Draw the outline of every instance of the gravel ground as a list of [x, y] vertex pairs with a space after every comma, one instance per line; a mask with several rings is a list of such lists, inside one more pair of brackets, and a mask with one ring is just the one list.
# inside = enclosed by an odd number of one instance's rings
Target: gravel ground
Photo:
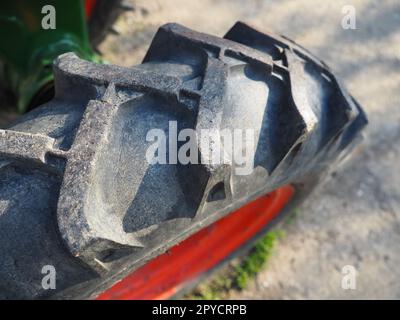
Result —
[[[315, 299], [351, 298], [371, 299], [400, 299], [400, 160], [400, 19], [400, 0], [366, 1], [357, 0], [339, 1], [298, 0], [294, 1], [230, 0], [191, 0], [143, 1], [135, 0], [134, 4], [136, 8], [135, 12], [125, 14], [118, 22], [116, 27], [122, 34], [118, 37], [110, 36], [101, 47], [107, 59], [113, 63], [129, 66], [140, 62], [158, 26], [167, 22], [178, 22], [194, 29], [222, 36], [238, 20], [246, 21], [260, 29], [286, 35], [310, 50], [330, 65], [367, 112], [370, 120], [363, 146], [348, 165], [332, 179], [318, 189], [300, 208], [299, 217], [286, 230], [287, 237], [279, 242], [268, 266], [246, 290], [232, 293], [230, 298], [261, 299], [296, 299], [300, 298]], [[356, 290], [345, 290], [341, 289], [342, 269], [344, 265], [353, 265], [357, 271]], [[341, 27], [343, 5], [353, 5], [356, 10], [356, 30], [346, 30]]]

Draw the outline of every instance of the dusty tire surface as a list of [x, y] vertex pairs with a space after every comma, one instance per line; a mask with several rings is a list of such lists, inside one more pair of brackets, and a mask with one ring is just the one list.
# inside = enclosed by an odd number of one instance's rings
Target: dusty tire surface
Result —
[[[70, 53], [60, 56], [54, 64], [56, 94], [53, 100], [25, 115], [9, 128], [0, 132], [0, 238], [0, 298], [92, 298], [146, 262], [192, 234], [252, 200], [286, 184], [301, 185], [318, 178], [346, 154], [367, 122], [361, 107], [345, 90], [327, 66], [298, 45], [285, 38], [264, 34], [242, 23], [238, 23], [222, 38], [196, 32], [176, 24], [167, 24], [159, 29], [142, 64], [130, 68], [86, 62]], [[149, 130], [156, 128], [168, 132], [171, 121], [176, 122], [178, 130], [189, 128], [197, 130], [250, 129], [256, 131], [256, 148], [251, 156], [252, 174], [236, 175], [236, 164], [149, 164], [145, 157], [149, 146], [146, 136]], [[57, 271], [57, 289], [49, 291], [43, 290], [41, 269], [46, 265], [54, 266]], [[198, 153], [203, 156], [210, 153], [198, 140]]]

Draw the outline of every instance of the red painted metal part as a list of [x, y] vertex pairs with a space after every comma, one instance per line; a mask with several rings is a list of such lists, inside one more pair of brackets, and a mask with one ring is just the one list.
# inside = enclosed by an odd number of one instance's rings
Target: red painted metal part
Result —
[[85, 6], [85, 13], [88, 20], [90, 18], [94, 8], [97, 0], [84, 0]]
[[279, 213], [294, 194], [294, 188], [289, 185], [280, 188], [267, 195], [247, 204], [243, 207], [198, 232], [163, 254], [152, 260], [97, 297], [99, 300], [114, 299], [128, 300], [135, 299], [166, 299], [172, 296], [187, 282], [216, 265], [263, 229]]

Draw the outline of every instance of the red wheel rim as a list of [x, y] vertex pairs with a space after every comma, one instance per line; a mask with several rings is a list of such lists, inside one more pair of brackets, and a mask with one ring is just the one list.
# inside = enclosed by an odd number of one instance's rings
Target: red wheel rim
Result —
[[98, 0], [86, 0], [84, 1], [85, 7], [85, 13], [87, 20], [91, 17], [93, 10], [96, 4], [96, 1]]
[[294, 188], [290, 186], [284, 186], [267, 195], [247, 204], [243, 207], [196, 233], [171, 249], [166, 253], [159, 256], [138, 269], [100, 295], [96, 298], [101, 300], [110, 299], [120, 299], [124, 300], [137, 299], [165, 299], [174, 295], [185, 283], [194, 279], [198, 276], [216, 265], [263, 229], [271, 220], [275, 218], [294, 194]]

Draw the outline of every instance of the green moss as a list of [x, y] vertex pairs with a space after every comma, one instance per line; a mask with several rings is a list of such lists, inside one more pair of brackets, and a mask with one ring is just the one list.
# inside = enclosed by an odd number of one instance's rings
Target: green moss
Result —
[[266, 264], [272, 253], [273, 248], [277, 240], [283, 238], [284, 234], [283, 230], [276, 230], [268, 233], [257, 242], [254, 247], [251, 251], [249, 255], [236, 267], [234, 282], [236, 287], [240, 289], [244, 289], [247, 285], [249, 281], [255, 277], [259, 271], [261, 271]]
[[188, 297], [189, 299], [204, 300], [218, 300], [224, 298], [224, 294], [226, 294], [232, 287], [232, 270], [228, 270], [227, 274], [215, 276], [212, 280], [198, 286]]
[[293, 209], [285, 220], [285, 226], [288, 226], [292, 224], [296, 220], [300, 213], [300, 212], [299, 208], [294, 208], [296, 209]]
[[248, 284], [265, 266], [272, 253], [274, 246], [278, 240], [284, 237], [284, 230], [275, 230], [269, 232], [260, 239], [256, 243], [247, 256], [240, 261], [234, 266], [229, 266], [223, 273], [223, 275], [217, 275], [211, 280], [198, 286], [187, 298], [191, 299], [214, 300], [222, 299], [226, 297], [230, 290], [235, 289], [243, 290]]

